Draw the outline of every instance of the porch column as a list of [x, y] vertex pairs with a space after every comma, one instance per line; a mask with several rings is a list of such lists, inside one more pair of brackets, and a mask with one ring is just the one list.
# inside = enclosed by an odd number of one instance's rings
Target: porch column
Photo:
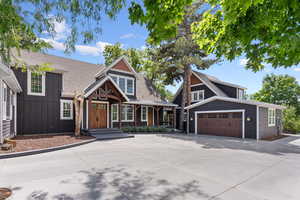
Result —
[[159, 110], [162, 108], [158, 106], [156, 107], [155, 108], [155, 109], [157, 113], [157, 126], [160, 126], [159, 111]]
[[186, 129], [187, 134], [189, 134], [189, 124], [190, 118], [189, 113], [189, 109], [187, 110], [186, 123], [186, 127], [187, 131]]
[[121, 102], [120, 100], [118, 106], [119, 106], [118, 110], [119, 109], [118, 115], [119, 113], [118, 119], [119, 117], [119, 129], [121, 129], [121, 113], [122, 111]]
[[88, 114], [88, 120], [87, 118], [88, 122], [88, 126], [87, 128], [88, 130], [91, 126], [90, 122], [91, 124], [91, 113], [90, 113], [92, 106], [92, 96], [89, 96], [87, 101], [88, 105], [87, 108], [88, 106], [88, 112], [87, 110]]
[[176, 130], [176, 107], [174, 107], [173, 110], [173, 126]]
[[135, 126], [137, 126], [137, 118], [138, 120], [137, 115], [137, 111], [140, 106], [141, 105], [134, 105], [134, 116], [135, 122]]

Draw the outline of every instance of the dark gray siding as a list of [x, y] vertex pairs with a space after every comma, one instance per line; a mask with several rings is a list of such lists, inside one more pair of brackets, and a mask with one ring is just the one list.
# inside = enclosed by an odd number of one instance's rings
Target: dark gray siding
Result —
[[46, 85], [45, 96], [37, 96], [27, 95], [27, 72], [23, 72], [19, 69], [20, 70], [14, 70], [17, 78], [23, 90], [23, 93], [18, 94], [17, 101], [18, 114], [17, 119], [17, 133], [20, 134], [48, 133], [71, 132], [74, 131], [74, 120], [60, 120], [60, 103], [62, 87], [62, 75], [60, 74], [46, 72]]
[[[209, 98], [216, 95], [215, 94], [215, 93], [209, 89], [206, 85], [196, 85], [198, 86], [193, 86], [191, 87], [191, 91], [204, 90], [204, 97], [205, 99]], [[182, 91], [181, 90], [175, 99], [174, 99], [173, 103], [178, 105], [181, 106], [182, 95]]]
[[[243, 109], [245, 110], [245, 138], [251, 138], [255, 139], [256, 137], [256, 106], [254, 105], [243, 104], [239, 103], [229, 102], [219, 100], [215, 100], [215, 101], [210, 102], [200, 106], [194, 108], [190, 110], [190, 121], [189, 119], [190, 127], [190, 132], [194, 133], [195, 131], [195, 125], [194, 112], [197, 111], [206, 111], [225, 110], [239, 110]], [[249, 116], [250, 120], [251, 121], [246, 120]]]
[[278, 109], [276, 109], [276, 122], [275, 126], [268, 127], [268, 108], [259, 107], [259, 138], [261, 139], [270, 137], [278, 135], [282, 130], [282, 111]]
[[237, 98], [237, 88], [235, 87], [233, 87], [217, 83], [213, 82], [217, 87], [221, 90], [229, 97], [233, 98]]

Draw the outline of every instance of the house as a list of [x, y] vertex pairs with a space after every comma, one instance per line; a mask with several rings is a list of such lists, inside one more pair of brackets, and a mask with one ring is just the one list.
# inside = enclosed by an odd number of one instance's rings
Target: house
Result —
[[0, 62], [0, 144], [3, 143], [4, 139], [14, 137], [16, 134], [16, 129], [17, 123], [16, 119], [17, 111], [17, 106], [16, 101], [17, 97], [17, 93], [21, 92], [22, 90], [12, 70], [6, 65]]
[[163, 99], [149, 80], [142, 74], [135, 71], [128, 62], [125, 57], [121, 57], [109, 66], [98, 65], [41, 53], [22, 52], [22, 59], [29, 65], [34, 65], [48, 63], [53, 70], [42, 74], [38, 74], [29, 70], [13, 69], [23, 91], [18, 94], [17, 101], [18, 112], [17, 119], [17, 134], [25, 134], [74, 132], [74, 111], [73, 98], [76, 91], [80, 92], [85, 96], [83, 115], [82, 129], [119, 128], [130, 126], [151, 126], [164, 125], [172, 127], [175, 126], [175, 109], [177, 105], [168, 102]]
[[[227, 136], [245, 138], [262, 139], [280, 134], [282, 130], [282, 114], [283, 106], [244, 99], [244, 96], [246, 88], [238, 85], [222, 81], [214, 77], [195, 71], [193, 71], [191, 75], [191, 105], [185, 107], [187, 122], [185, 121], [185, 129], [189, 132], [196, 134], [204, 134], [222, 136]], [[175, 95], [173, 102], [175, 104], [181, 105], [181, 97], [182, 87], [180, 87]], [[179, 124], [180, 109], [178, 106], [177, 111], [177, 129]]]

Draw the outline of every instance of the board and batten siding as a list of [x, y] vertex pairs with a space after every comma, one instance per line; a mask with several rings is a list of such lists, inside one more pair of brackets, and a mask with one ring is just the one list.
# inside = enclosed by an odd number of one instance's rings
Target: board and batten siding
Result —
[[[232, 110], [245, 110], [245, 132], [245, 138], [249, 138], [256, 139], [256, 121], [257, 123], [256, 116], [256, 107], [255, 105], [251, 105], [232, 102], [230, 102], [219, 100], [214, 100], [216, 101], [209, 102], [203, 105], [198, 106], [194, 108], [190, 109], [189, 116], [189, 121], [190, 133], [194, 133], [195, 131], [195, 112], [198, 111], [213, 111]], [[249, 121], [246, 120], [248, 118], [251, 120]]]
[[276, 114], [275, 126], [268, 127], [268, 108], [263, 107], [259, 107], [259, 139], [267, 138], [270, 137], [275, 136], [281, 133], [282, 131], [282, 111], [278, 109], [277, 108], [275, 112]]
[[62, 88], [62, 74], [47, 72], [45, 79], [45, 96], [41, 96], [27, 95], [27, 72], [23, 72], [19, 69], [15, 69], [14, 71], [17, 78], [23, 90], [19, 95], [18, 93], [17, 102], [18, 111], [17, 122], [17, 133], [20, 134], [50, 133], [73, 132], [74, 130], [74, 120], [60, 120], [60, 103]]

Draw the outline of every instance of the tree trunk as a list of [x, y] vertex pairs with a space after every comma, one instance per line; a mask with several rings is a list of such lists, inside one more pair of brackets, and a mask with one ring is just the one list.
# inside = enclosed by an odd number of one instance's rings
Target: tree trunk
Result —
[[181, 110], [180, 109], [179, 129], [182, 130], [184, 129], [184, 107], [186, 106], [187, 98], [187, 84], [188, 78], [187, 76], [188, 72], [188, 68], [190, 67], [186, 66], [184, 68], [184, 73], [182, 93]]
[[79, 94], [76, 93], [73, 101], [74, 102], [75, 110], [75, 136], [80, 136], [81, 130], [81, 125], [83, 114], [83, 107], [84, 99], [83, 95]]

